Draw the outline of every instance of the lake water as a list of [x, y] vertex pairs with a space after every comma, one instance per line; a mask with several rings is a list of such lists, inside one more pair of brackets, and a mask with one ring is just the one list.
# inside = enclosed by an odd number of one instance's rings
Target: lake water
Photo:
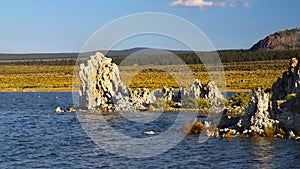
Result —
[[[73, 105], [71, 93], [0, 93], [0, 168], [299, 168], [300, 164], [300, 142], [295, 140], [281, 139], [251, 138], [237, 138], [231, 139], [215, 138], [211, 138], [201, 144], [197, 135], [187, 136], [177, 145], [166, 152], [156, 156], [144, 158], [128, 158], [112, 154], [94, 143], [92, 139], [88, 136], [79, 121], [76, 113], [57, 114], [53, 112], [58, 105], [65, 108]], [[124, 118], [120, 117], [116, 118], [113, 124], [115, 128], [123, 132], [129, 131], [129, 135], [137, 137], [153, 137], [150, 135], [145, 136], [142, 132], [152, 129], [159, 133], [170, 125], [167, 121], [172, 121], [178, 115], [175, 113], [164, 114], [159, 127], [157, 123], [140, 123], [142, 124], [125, 122]]]

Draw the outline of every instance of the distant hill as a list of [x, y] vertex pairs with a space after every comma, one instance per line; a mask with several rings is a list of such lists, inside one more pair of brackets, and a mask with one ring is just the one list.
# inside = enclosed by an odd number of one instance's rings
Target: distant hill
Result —
[[[38, 53], [30, 54], [0, 54], [0, 65], [65, 65], [75, 65], [76, 61], [82, 62], [90, 56], [90, 55], [95, 54], [95, 51], [82, 54], [76, 53], [44, 53], [36, 54]], [[114, 63], [119, 64], [128, 56], [134, 53], [134, 56], [130, 59], [133, 63], [125, 62], [129, 65], [166, 65], [179, 64], [173, 59], [169, 59], [168, 54], [165, 52], [161, 53], [161, 50], [157, 49], [141, 48], [133, 48], [131, 49], [121, 50], [101, 51], [107, 54], [105, 56], [112, 58]], [[221, 50], [217, 51], [222, 63], [239, 62], [255, 61], [272, 60], [282, 60], [300, 56], [300, 49], [292, 50], [257, 50], [259, 51], [244, 50]], [[216, 52], [207, 52], [176, 50], [166, 50], [169, 52], [176, 55], [182, 59], [185, 63], [190, 64], [201, 64], [202, 62], [198, 55], [207, 58], [205, 59], [211, 58], [213, 59], [215, 57], [210, 57], [211, 55], [215, 56]], [[148, 57], [153, 57], [149, 61], [145, 60], [145, 56]], [[144, 52], [140, 53], [139, 51], [144, 49], [148, 49]], [[211, 60], [210, 59], [211, 63], [218, 62], [215, 60]], [[81, 59], [77, 60], [79, 55]]]
[[[38, 60], [59, 59], [77, 59], [77, 57], [87, 57], [96, 53], [98, 51], [90, 51], [92, 52], [80, 53], [19, 53], [15, 54], [11, 53], [0, 53], [0, 61], [3, 60]], [[168, 51], [172, 53], [181, 54], [189, 54], [194, 52], [192, 51], [181, 51], [162, 49], [156, 49], [140, 47], [128, 49], [120, 50], [112, 50], [106, 51], [108, 50], [102, 50], [98, 52], [106, 53], [105, 54], [106, 56], [112, 58], [119, 58], [117, 57], [123, 58], [128, 56], [136, 52], [143, 50], [148, 50], [148, 53], [152, 55], [158, 55], [159, 57], [160, 51], [160, 50], [164, 50]], [[143, 52], [143, 54], [148, 54], [144, 52]]]
[[250, 51], [261, 51], [280, 50], [295, 50], [300, 49], [300, 30], [299, 28], [295, 28], [297, 29], [294, 29], [282, 31], [277, 32], [268, 36], [251, 47]]
[[72, 58], [76, 58], [78, 57], [78, 53], [22, 53], [18, 54], [8, 53], [0, 53], [0, 60], [33, 60], [37, 59], [41, 60], [48, 59], [59, 59]]

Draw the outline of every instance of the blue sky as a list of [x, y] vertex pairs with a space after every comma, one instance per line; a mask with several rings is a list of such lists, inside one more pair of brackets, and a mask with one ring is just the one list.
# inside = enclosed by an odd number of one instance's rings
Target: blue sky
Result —
[[[278, 31], [298, 27], [300, 27], [300, 19], [299, 14], [300, 0], [273, 1], [269, 0], [25, 0], [1, 0], [0, 11], [0, 52], [18, 53], [19, 52], [73, 52], [80, 51], [83, 46], [90, 36], [100, 28], [106, 24], [120, 17], [139, 12], [160, 12], [172, 14], [185, 19], [195, 25], [207, 35], [216, 49], [245, 49], [249, 48], [256, 42], [267, 35]], [[121, 45], [120, 48], [127, 48], [143, 46], [169, 48], [173, 49], [177, 46], [163, 40], [159, 42], [153, 38], [148, 38], [146, 43], [141, 42], [142, 40]]]

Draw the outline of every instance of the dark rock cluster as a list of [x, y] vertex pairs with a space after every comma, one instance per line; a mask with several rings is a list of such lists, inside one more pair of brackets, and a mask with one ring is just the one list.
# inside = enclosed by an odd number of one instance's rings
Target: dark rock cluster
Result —
[[253, 96], [249, 104], [245, 108], [245, 115], [238, 117], [231, 117], [227, 115], [225, 110], [218, 126], [220, 132], [224, 134], [224, 136], [228, 135], [228, 131], [235, 134], [230, 134], [231, 136], [236, 135], [250, 135], [278, 137], [284, 137], [295, 138], [300, 139], [300, 137], [296, 137], [294, 133], [299, 133], [300, 131], [300, 73], [298, 60], [295, 58], [290, 59], [290, 65], [287, 71], [283, 73], [282, 78], [278, 78], [278, 79], [273, 85], [270, 94], [260, 89], [254, 90], [253, 92]]
[[271, 118], [270, 113], [269, 99], [269, 95], [262, 90], [258, 89], [253, 91], [253, 96], [250, 102], [245, 108], [245, 112], [243, 116], [235, 117], [231, 117], [226, 114], [225, 110], [218, 126], [222, 134], [226, 135], [228, 131], [233, 133], [235, 133], [230, 135], [257, 135], [264, 136], [266, 135], [265, 130], [267, 128], [271, 128], [277, 125], [278, 121]]
[[299, 64], [297, 58], [291, 58], [290, 65], [288, 71], [283, 73], [282, 78], [278, 78], [278, 79], [273, 85], [271, 90], [272, 94], [272, 117], [279, 121], [280, 126], [288, 130], [291, 130], [295, 132], [299, 132], [300, 130], [300, 75]]

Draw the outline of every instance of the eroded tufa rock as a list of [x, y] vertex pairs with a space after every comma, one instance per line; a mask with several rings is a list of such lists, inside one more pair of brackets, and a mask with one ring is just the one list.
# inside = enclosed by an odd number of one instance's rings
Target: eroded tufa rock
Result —
[[[122, 84], [119, 74], [119, 70], [116, 64], [112, 63], [112, 59], [106, 57], [101, 53], [98, 52], [94, 55], [92, 55], [85, 65], [83, 62], [80, 66], [79, 78], [80, 76], [80, 90], [79, 95], [80, 107], [83, 109], [98, 109], [109, 112], [116, 111], [126, 111], [130, 112], [148, 110], [150, 104], [156, 101], [156, 97], [162, 99], [168, 102], [175, 102], [179, 103], [182, 99], [190, 97], [197, 99], [200, 98], [208, 99], [212, 104], [212, 106], [216, 106], [219, 98], [224, 98], [214, 82], [210, 82], [204, 87], [200, 81], [196, 79], [188, 92], [182, 87], [179, 94], [175, 96], [172, 87], [168, 88], [165, 87], [161, 90], [155, 90], [152, 92], [145, 88], [132, 91]], [[185, 98], [181, 98], [182, 95]]]
[[[273, 128], [278, 125], [278, 121], [271, 118], [270, 115], [269, 99], [269, 95], [266, 93], [261, 89], [256, 89], [258, 90], [253, 91], [253, 96], [250, 102], [245, 108], [245, 113], [243, 116], [239, 117], [231, 117], [226, 115], [226, 112], [224, 112], [222, 117], [218, 126], [219, 130], [222, 135], [227, 137], [232, 136], [236, 134], [238, 135], [240, 133], [254, 135], [256, 134], [262, 136], [266, 136], [270, 133], [266, 133], [266, 128]], [[230, 130], [230, 133], [227, 133], [227, 130]]]
[[287, 71], [283, 73], [282, 78], [278, 78], [278, 80], [273, 84], [272, 89], [272, 117], [280, 122], [280, 127], [281, 127], [287, 130], [293, 130], [299, 133], [300, 129], [300, 77], [299, 62], [295, 57], [290, 60], [290, 65]]
[[245, 114], [242, 118], [242, 124], [243, 130], [250, 130], [259, 134], [262, 135], [264, 134], [264, 130], [265, 128], [269, 128], [274, 126], [279, 122], [269, 117], [271, 116], [270, 115], [269, 110], [269, 95], [259, 88], [258, 90], [254, 91], [254, 95], [249, 104], [246, 108], [245, 110]]
[[80, 79], [80, 90], [79, 94], [80, 98], [80, 104], [81, 108], [86, 109], [99, 109], [103, 111], [134, 111], [141, 110], [145, 109], [144, 104], [148, 104], [152, 102], [153, 96], [148, 90], [144, 89], [137, 91], [130, 91], [127, 87], [122, 84], [119, 74], [119, 70], [117, 65], [113, 63], [111, 58], [107, 58], [101, 53], [98, 52], [94, 55], [90, 56], [90, 58], [87, 62], [87, 64], [81, 64], [79, 73]]

